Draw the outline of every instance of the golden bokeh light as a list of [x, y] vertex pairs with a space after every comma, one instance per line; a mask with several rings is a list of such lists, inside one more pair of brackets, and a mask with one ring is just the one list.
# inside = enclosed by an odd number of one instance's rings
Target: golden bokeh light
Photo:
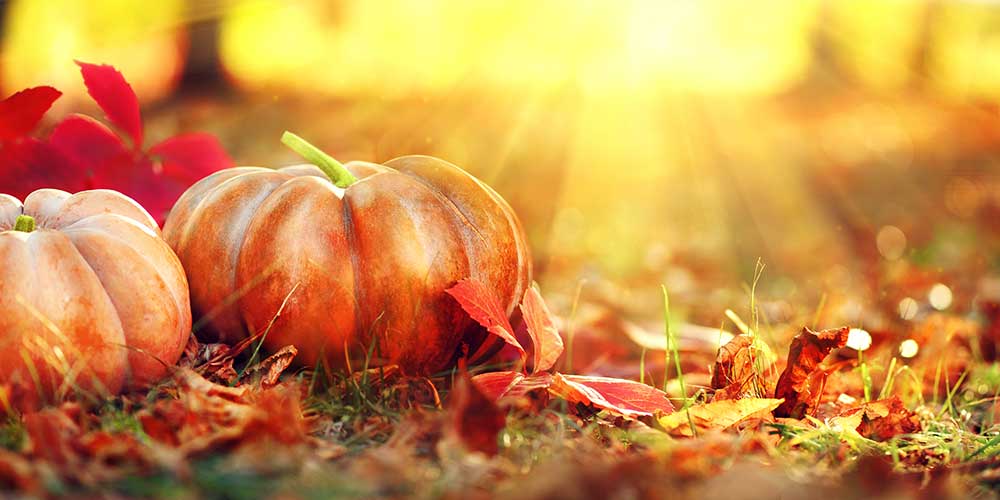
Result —
[[152, 101], [167, 95], [180, 75], [183, 65], [183, 55], [186, 39], [183, 31], [184, 5], [183, 0], [167, 0], [151, 2], [136, 2], [124, 0], [90, 0], [86, 2], [71, 0], [16, 0], [9, 3], [0, 47], [0, 84], [5, 95], [26, 87], [41, 85], [55, 86], [71, 97], [83, 95], [83, 88], [74, 59], [97, 63], [113, 63], [124, 73], [143, 100]]

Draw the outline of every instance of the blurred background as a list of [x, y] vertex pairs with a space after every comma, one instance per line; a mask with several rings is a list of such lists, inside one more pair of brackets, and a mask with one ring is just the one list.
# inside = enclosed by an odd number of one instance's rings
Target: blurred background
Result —
[[532, 244], [543, 289], [569, 298], [583, 279], [590, 296], [653, 315], [656, 311], [660, 282], [672, 289], [680, 315], [716, 327], [725, 308], [744, 304], [758, 260], [767, 267], [758, 289], [772, 321], [823, 309], [831, 322], [877, 326], [910, 319], [919, 310], [970, 310], [977, 299], [1000, 294], [1000, 4], [984, 1], [851, 0], [665, 1], [497, 0], [231, 1], [17, 0], [0, 3], [0, 87], [4, 96], [29, 86], [51, 84], [67, 94], [46, 117], [53, 122], [72, 110], [100, 114], [87, 98], [74, 59], [114, 64], [140, 95], [150, 143], [180, 131], [202, 130], [217, 134], [238, 163], [279, 167], [299, 160], [277, 142], [282, 130], [294, 130], [342, 160], [384, 161], [411, 152], [435, 155], [462, 166], [496, 188], [522, 217]]

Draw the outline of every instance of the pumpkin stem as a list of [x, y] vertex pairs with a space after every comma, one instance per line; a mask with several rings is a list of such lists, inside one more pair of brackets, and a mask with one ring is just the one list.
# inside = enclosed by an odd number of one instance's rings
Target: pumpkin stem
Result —
[[338, 161], [321, 150], [295, 134], [288, 131], [285, 131], [281, 138], [281, 142], [310, 162], [320, 168], [335, 185], [341, 188], [345, 188], [357, 181], [357, 178], [353, 175]]
[[19, 215], [16, 219], [14, 227], [14, 230], [29, 233], [35, 230], [35, 221], [33, 217], [26, 215]]

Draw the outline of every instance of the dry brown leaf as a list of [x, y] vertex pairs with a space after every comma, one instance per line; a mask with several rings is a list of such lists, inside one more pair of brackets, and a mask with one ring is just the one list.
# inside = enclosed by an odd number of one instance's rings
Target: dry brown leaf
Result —
[[251, 380], [257, 380], [259, 376], [259, 386], [266, 389], [274, 386], [278, 383], [280, 376], [290, 365], [298, 352], [297, 348], [291, 344], [283, 347], [273, 354], [245, 371], [241, 379], [241, 383]]
[[921, 425], [919, 417], [912, 411], [906, 408], [897, 395], [886, 399], [865, 403], [845, 410], [837, 417], [831, 420], [843, 428], [855, 430], [864, 437], [878, 441], [884, 441], [901, 434], [911, 434], [921, 431]]
[[506, 416], [491, 399], [484, 395], [470, 377], [463, 363], [451, 392], [449, 409], [451, 420], [451, 427], [447, 430], [459, 440], [466, 449], [491, 455], [495, 455], [498, 450], [497, 437], [499, 433], [506, 425]]
[[766, 375], [773, 363], [773, 356], [763, 343], [757, 342], [754, 336], [746, 334], [742, 334], [735, 337], [729, 342], [720, 348], [712, 374], [711, 387], [717, 390], [713, 397], [713, 401], [759, 397], [770, 394], [772, 381], [767, 379]]
[[138, 417], [146, 433], [155, 441], [177, 449], [182, 455], [189, 456], [209, 451], [263, 442], [287, 445], [308, 444], [310, 440], [308, 425], [302, 411], [299, 387], [294, 384], [283, 384], [267, 389], [252, 391], [245, 387], [230, 387], [212, 383], [191, 369], [182, 369], [177, 372], [178, 399], [160, 401], [151, 409], [140, 412]]
[[773, 411], [776, 417], [801, 418], [807, 414], [813, 415], [818, 404], [827, 373], [818, 367], [832, 350], [846, 345], [850, 328], [845, 327], [815, 332], [804, 326], [802, 332], [794, 338], [790, 347], [786, 368], [779, 378], [774, 393], [775, 397], [784, 399], [783, 403]]

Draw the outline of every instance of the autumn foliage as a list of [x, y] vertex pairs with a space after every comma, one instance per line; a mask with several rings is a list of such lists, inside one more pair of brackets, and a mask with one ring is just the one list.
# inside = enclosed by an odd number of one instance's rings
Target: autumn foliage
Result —
[[59, 121], [43, 140], [31, 135], [51, 106], [62, 94], [52, 87], [36, 87], [19, 92], [0, 102], [0, 162], [4, 167], [4, 179], [0, 183], [0, 191], [21, 198], [39, 188], [56, 188], [71, 192], [100, 188], [112, 189], [123, 193], [138, 201], [161, 223], [176, 200], [187, 187], [211, 172], [232, 166], [233, 162], [214, 136], [202, 133], [186, 133], [169, 138], [148, 148], [137, 97], [125, 78], [112, 66], [78, 62], [88, 92], [104, 113], [112, 128], [88, 115], [72, 114]]

